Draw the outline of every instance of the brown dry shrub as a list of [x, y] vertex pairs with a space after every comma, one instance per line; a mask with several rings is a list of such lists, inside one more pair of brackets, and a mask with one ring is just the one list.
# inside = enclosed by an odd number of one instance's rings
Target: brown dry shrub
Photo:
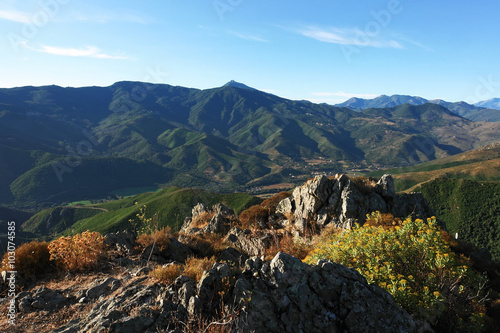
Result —
[[150, 276], [157, 280], [157, 281], [165, 284], [168, 285], [175, 281], [176, 278], [182, 274], [183, 270], [183, 266], [179, 264], [172, 264], [164, 266], [158, 267], [149, 273]]
[[11, 259], [11, 263], [9, 263], [9, 252], [6, 252], [3, 257], [0, 270], [3, 271], [17, 271], [18, 274], [25, 278], [34, 278], [49, 272], [53, 267], [50, 262], [50, 255], [48, 245], [45, 241], [41, 242], [34, 240], [29, 243], [21, 244], [15, 251], [15, 256], [10, 255]]
[[272, 213], [274, 213], [279, 203], [284, 199], [285, 199], [292, 195], [288, 192], [283, 191], [265, 200], [260, 204], [263, 208], [267, 209]]
[[166, 227], [159, 230], [157, 230], [151, 234], [142, 234], [137, 238], [136, 242], [138, 246], [137, 250], [144, 249], [150, 245], [155, 243], [158, 248], [161, 252], [165, 252], [168, 248], [170, 243], [170, 239], [172, 236], [171, 227]]
[[255, 205], [241, 212], [239, 218], [240, 218], [241, 226], [244, 228], [251, 228], [255, 227], [260, 222], [267, 222], [269, 215], [269, 211], [265, 208], [260, 205]]
[[104, 238], [100, 233], [87, 231], [74, 236], [62, 237], [51, 242], [48, 246], [50, 254], [50, 259], [56, 261], [58, 268], [72, 272], [79, 271], [89, 270], [97, 268], [102, 260], [106, 255], [106, 250], [104, 244]]
[[356, 186], [361, 193], [367, 195], [373, 192], [374, 188], [376, 184], [376, 180], [374, 178], [370, 177], [357, 176], [355, 177], [351, 177], [350, 180], [355, 183]]
[[224, 236], [219, 234], [213, 233], [206, 233], [208, 234], [194, 235], [182, 235], [182, 242], [186, 244], [197, 256], [212, 256], [217, 255], [228, 246], [224, 240]]
[[193, 227], [202, 228], [206, 226], [210, 220], [214, 215], [214, 213], [212, 212], [204, 212], [194, 218], [193, 219], [190, 225], [190, 227]]
[[382, 227], [387, 228], [391, 227], [400, 226], [402, 225], [402, 220], [399, 218], [395, 218], [393, 214], [389, 213], [381, 213], [378, 211], [367, 214], [367, 218], [364, 224], [364, 226], [371, 227]]
[[306, 257], [313, 247], [312, 242], [311, 242], [304, 238], [296, 239], [291, 234], [287, 233], [281, 236], [275, 235], [275, 241], [272, 246], [265, 250], [265, 260], [271, 260], [279, 252], [283, 252], [296, 257], [302, 260]]
[[206, 270], [211, 269], [216, 261], [216, 259], [213, 255], [212, 257], [200, 258], [191, 257], [187, 259], [184, 265], [184, 270], [183, 274], [198, 282]]

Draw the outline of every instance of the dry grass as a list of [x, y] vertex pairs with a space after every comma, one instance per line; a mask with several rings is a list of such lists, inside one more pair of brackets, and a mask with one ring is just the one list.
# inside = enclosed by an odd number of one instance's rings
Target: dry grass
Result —
[[89, 270], [97, 268], [106, 254], [104, 243], [104, 238], [97, 232], [91, 232], [87, 231], [74, 236], [62, 237], [51, 242], [48, 246], [50, 254], [50, 259], [55, 261], [58, 268], [72, 272]]
[[175, 281], [176, 278], [182, 274], [183, 270], [183, 266], [179, 264], [169, 264], [171, 265], [162, 266], [157, 268], [150, 272], [150, 276], [158, 281], [167, 285], [168, 285]]
[[351, 177], [350, 179], [356, 186], [360, 192], [366, 195], [372, 193], [376, 184], [376, 180], [375, 179], [370, 177], [357, 176], [355, 177]]
[[138, 249], [144, 249], [150, 245], [155, 243], [160, 251], [165, 252], [168, 248], [170, 243], [170, 239], [172, 236], [171, 227], [167, 227], [156, 231], [151, 234], [142, 234], [138, 237], [136, 241], [138, 245]]
[[24, 278], [35, 278], [50, 271], [53, 267], [50, 261], [50, 254], [47, 242], [40, 242], [37, 240], [31, 241], [33, 242], [23, 244], [15, 250], [15, 257], [13, 261], [14, 267], [11, 267], [9, 263], [9, 252], [5, 253], [2, 260], [1, 271], [16, 271]]
[[271, 260], [279, 252], [283, 252], [296, 257], [302, 260], [306, 257], [313, 248], [313, 242], [307, 239], [302, 237], [298, 238], [293, 237], [290, 233], [286, 233], [282, 235], [274, 235], [275, 240], [273, 243], [273, 245], [265, 250], [265, 260]]
[[175, 263], [166, 265], [164, 266], [158, 267], [151, 272], [150, 276], [155, 279], [159, 282], [168, 285], [175, 281], [175, 279], [181, 275], [185, 275], [198, 282], [201, 278], [204, 272], [205, 271], [212, 268], [212, 267], [216, 261], [215, 257], [205, 258], [201, 258], [189, 257], [184, 264], [179, 264]]
[[224, 235], [212, 233], [207, 234], [195, 235], [190, 235], [182, 234], [180, 240], [190, 248], [196, 255], [201, 257], [218, 255], [222, 251], [229, 245], [224, 240]]
[[183, 274], [189, 277], [198, 282], [202, 276], [205, 271], [212, 268], [212, 267], [216, 261], [216, 257], [204, 258], [199, 258], [191, 257], [186, 260], [184, 267], [184, 272]]
[[212, 212], [204, 212], [194, 218], [193, 219], [190, 225], [190, 227], [193, 227], [202, 228], [206, 226], [210, 220], [214, 215], [214, 213]]
[[395, 218], [393, 214], [387, 213], [381, 213], [377, 211], [366, 215], [368, 216], [364, 224], [364, 226], [370, 227], [369, 226], [377, 227], [381, 226], [386, 228], [389, 227], [401, 226], [403, 221], [399, 218]]
[[272, 197], [265, 200], [260, 204], [253, 206], [241, 212], [239, 217], [241, 225], [244, 228], [252, 229], [253, 228], [259, 228], [259, 224], [267, 225], [268, 220], [270, 215], [275, 213], [277, 207], [279, 203], [284, 199], [290, 196], [291, 194], [287, 192], [280, 192]]

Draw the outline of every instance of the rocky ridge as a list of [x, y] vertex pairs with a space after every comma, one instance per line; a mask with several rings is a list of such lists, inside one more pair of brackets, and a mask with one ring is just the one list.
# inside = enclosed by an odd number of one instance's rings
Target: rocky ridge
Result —
[[[357, 183], [343, 174], [332, 178], [319, 176], [296, 188], [288, 198], [283, 199], [265, 221], [259, 221], [260, 230], [250, 230], [236, 226], [237, 219], [233, 211], [221, 204], [208, 208], [201, 204], [193, 208], [192, 217], [186, 220], [178, 237], [170, 237], [167, 251], [159, 251], [154, 244], [145, 248], [140, 254], [134, 254], [135, 236], [127, 231], [105, 235], [106, 243], [115, 257], [106, 265], [121, 274], [104, 276], [87, 285], [66, 289], [42, 287], [19, 293], [15, 299], [20, 316], [28, 316], [34, 313], [52, 313], [80, 305], [93, 304], [90, 310], [51, 331], [55, 333], [88, 332], [200, 332], [211, 326], [233, 332], [433, 332], [427, 324], [416, 321], [395, 303], [391, 295], [377, 286], [371, 285], [356, 271], [332, 262], [320, 261], [315, 265], [309, 265], [290, 255], [279, 251], [271, 260], [265, 260], [263, 253], [276, 241], [276, 230], [301, 235], [312, 226], [321, 228], [331, 224], [339, 228], [349, 228], [356, 222], [363, 223], [366, 214], [372, 211], [389, 212], [401, 218], [412, 215], [424, 218], [434, 215], [421, 194], [396, 195], [391, 175], [384, 175], [373, 187]], [[155, 265], [169, 266], [184, 261], [194, 253], [189, 242], [190, 238], [204, 234], [219, 234], [228, 246], [219, 253], [215, 264], [196, 281], [182, 274], [169, 286], [157, 283], [147, 275]]]

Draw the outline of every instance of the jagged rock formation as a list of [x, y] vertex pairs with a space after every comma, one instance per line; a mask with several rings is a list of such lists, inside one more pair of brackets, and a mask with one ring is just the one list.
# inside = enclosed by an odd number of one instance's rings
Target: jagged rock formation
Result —
[[[243, 229], [236, 226], [237, 219], [233, 211], [221, 204], [208, 208], [201, 204], [194, 206], [191, 218], [186, 219], [178, 239], [169, 237], [167, 249], [162, 251], [154, 244], [147, 247], [139, 255], [135, 254], [136, 240], [133, 234], [126, 232], [105, 235], [105, 242], [115, 257], [111, 258], [109, 264], [122, 272], [120, 276], [105, 277], [77, 290], [52, 290], [45, 287], [20, 293], [16, 298], [19, 311], [24, 314], [39, 311], [60, 311], [61, 308], [95, 303], [90, 311], [52, 331], [56, 333], [99, 332], [184, 332], [190, 324], [190, 332], [203, 331], [210, 322], [222, 320], [236, 332], [433, 332], [424, 324], [417, 322], [397, 304], [389, 293], [375, 285], [370, 285], [357, 271], [329, 261], [321, 261], [316, 265], [307, 265], [295, 257], [279, 252], [272, 260], [264, 261], [265, 250], [275, 245], [280, 233], [291, 232], [298, 235], [314, 224], [321, 227], [331, 224], [341, 228], [350, 228], [354, 222], [363, 222], [367, 213], [374, 211], [390, 212], [399, 218], [414, 215], [423, 218], [434, 215], [421, 194], [396, 195], [392, 176], [386, 174], [372, 186], [360, 184], [344, 175], [330, 179], [324, 176], [317, 177], [296, 188], [291, 196], [281, 201], [274, 212], [254, 230]], [[152, 269], [151, 263], [170, 265], [181, 263], [194, 253], [189, 240], [200, 238], [204, 234], [214, 234], [225, 241], [226, 249], [217, 251], [217, 262], [197, 281], [182, 275], [168, 286], [156, 283], [146, 276]]]
[[[181, 230], [182, 233], [191, 234], [216, 233], [220, 234], [228, 232], [235, 219], [235, 214], [233, 210], [224, 205], [219, 203], [215, 205], [209, 210], [203, 203], [198, 203], [192, 210], [192, 217], [185, 220]], [[202, 223], [202, 228], [197, 224]]]
[[391, 213], [396, 217], [405, 217], [410, 216], [424, 218], [434, 215], [425, 198], [419, 193], [396, 195], [392, 175], [384, 175], [373, 187], [357, 184], [345, 175], [338, 175], [331, 179], [324, 176], [318, 176], [293, 190], [292, 196], [281, 201], [277, 208], [276, 212], [282, 215], [287, 219], [283, 224], [291, 224], [302, 233], [312, 221], [321, 227], [331, 223], [340, 228], [350, 228], [356, 222], [362, 224], [365, 220], [366, 214], [376, 211], [384, 213]]
[[204, 317], [208, 322], [224, 317], [234, 332], [417, 332], [418, 324], [405, 311], [395, 304], [393, 297], [377, 286], [371, 285], [356, 271], [329, 261], [321, 261], [316, 265], [307, 265], [296, 258], [280, 252], [270, 261], [263, 261], [256, 256], [246, 260], [243, 271], [234, 269], [227, 263], [219, 262], [205, 272], [198, 283], [181, 274], [170, 286], [148, 283], [148, 278], [128, 276], [121, 279], [110, 278], [98, 281], [89, 288], [81, 290], [74, 295], [64, 296], [58, 291], [45, 288], [19, 295], [19, 309], [24, 314], [40, 309], [58, 309], [60, 305], [86, 301], [86, 296], [96, 301], [90, 312], [52, 331], [53, 333], [94, 332], [181, 332], [190, 321], [202, 322]]

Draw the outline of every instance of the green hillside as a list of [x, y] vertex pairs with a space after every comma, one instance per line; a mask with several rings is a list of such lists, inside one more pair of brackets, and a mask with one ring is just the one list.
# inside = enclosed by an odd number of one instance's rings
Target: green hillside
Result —
[[[435, 104], [411, 105], [405, 104], [383, 109], [369, 109], [359, 112], [323, 104], [288, 100], [253, 89], [239, 88], [233, 85], [204, 90], [136, 82], [119, 82], [107, 87], [65, 88], [54, 86], [0, 89], [0, 203], [19, 208], [51, 207], [74, 201], [106, 198], [122, 189], [138, 187], [165, 187], [170, 186], [195, 187], [224, 192], [280, 183], [295, 183], [327, 168], [334, 172], [356, 169], [386, 168], [413, 164], [450, 156], [500, 140], [500, 123], [476, 123], [460, 117], [443, 107]], [[144, 97], [138, 100], [133, 93], [139, 86], [144, 92]]]
[[404, 167], [369, 173], [368, 176], [379, 177], [385, 173], [390, 173], [394, 176], [397, 191], [411, 191], [420, 184], [438, 178], [447, 178], [464, 179], [484, 181], [500, 181], [500, 143], [495, 143], [490, 145], [449, 157], [435, 160], [419, 164], [409, 167]]
[[457, 179], [439, 178], [423, 184], [415, 189], [417, 191], [422, 192], [429, 201], [439, 219], [445, 222], [446, 227], [451, 235], [458, 233], [458, 237], [479, 247], [488, 249], [492, 255], [493, 259], [499, 261], [500, 259], [500, 182], [484, 182], [461, 179]]
[[105, 233], [128, 229], [132, 227], [128, 220], [134, 218], [142, 205], [147, 205], [146, 216], [150, 217], [157, 214], [160, 227], [169, 226], [176, 231], [180, 228], [185, 218], [191, 215], [192, 208], [198, 203], [203, 203], [207, 205], [222, 203], [238, 212], [260, 202], [260, 199], [244, 193], [221, 194], [192, 189], [183, 189], [176, 187], [171, 187], [161, 191], [143, 194], [99, 204], [51, 208], [42, 211], [36, 214], [23, 224], [22, 229], [44, 237], [52, 237], [58, 234], [71, 234], [89, 230]]

